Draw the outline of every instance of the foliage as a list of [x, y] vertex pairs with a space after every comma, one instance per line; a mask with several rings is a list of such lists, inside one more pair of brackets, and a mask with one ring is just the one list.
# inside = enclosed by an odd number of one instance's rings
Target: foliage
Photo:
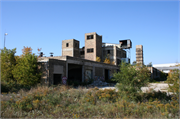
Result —
[[12, 93], [7, 94], [13, 97], [7, 100], [4, 95], [1, 99], [1, 117], [4, 118], [179, 118], [179, 102], [173, 97], [170, 98], [167, 94], [159, 92], [154, 92], [141, 95], [142, 102], [135, 102], [127, 100], [120, 98], [119, 93], [114, 90], [109, 89], [103, 90], [97, 88], [89, 89], [89, 90], [81, 88], [75, 89], [69, 88], [65, 86], [48, 87], [42, 86], [37, 87], [33, 88], [29, 91], [20, 90], [18, 94]]
[[178, 97], [179, 93], [179, 85], [180, 71], [177, 69], [173, 69], [175, 70], [171, 70], [168, 75], [167, 80], [169, 87], [169, 91], [175, 93]]
[[123, 62], [122, 63], [120, 66], [120, 72], [114, 74], [114, 78], [113, 80], [118, 82], [118, 84], [116, 85], [119, 91], [123, 97], [131, 99], [136, 100], [138, 93], [142, 92], [141, 91], [141, 87], [148, 85], [149, 79], [150, 79], [150, 75], [149, 70], [144, 66], [140, 67], [129, 65], [131, 64], [127, 64]]
[[23, 55], [30, 54], [32, 54], [32, 48], [30, 47], [25, 47], [24, 45], [24, 48], [22, 50]]
[[150, 64], [147, 64], [148, 67], [152, 67], [152, 62], [148, 63]]
[[11, 84], [15, 82], [15, 80], [12, 73], [13, 69], [16, 64], [15, 56], [16, 50], [16, 48], [12, 49], [13, 50], [7, 49], [6, 50], [6, 46], [5, 48], [1, 50], [1, 81], [8, 84]]
[[104, 62], [104, 63], [109, 64], [111, 63], [109, 54], [108, 54], [105, 59]]
[[136, 65], [136, 61], [133, 61], [132, 65]]
[[113, 61], [109, 64], [115, 65], [115, 61]]
[[97, 55], [96, 60], [97, 62], [101, 62], [100, 56], [99, 58]]
[[36, 54], [31, 54], [32, 49], [29, 47], [30, 48], [26, 48], [21, 51], [23, 51], [23, 55], [17, 60], [17, 63], [13, 70], [13, 75], [16, 79], [18, 83], [19, 84], [27, 86], [32, 86], [40, 82], [40, 78], [41, 74], [38, 70], [37, 56], [34, 55]]

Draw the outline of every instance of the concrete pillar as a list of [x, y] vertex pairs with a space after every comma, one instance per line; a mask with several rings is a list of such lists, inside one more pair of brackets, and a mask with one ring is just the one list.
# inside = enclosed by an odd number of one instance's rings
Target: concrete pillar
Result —
[[93, 66], [92, 77], [93, 80], [95, 77], [95, 66]]
[[82, 65], [82, 82], [84, 82], [84, 72], [85, 74], [84, 69], [84, 65]]
[[66, 62], [66, 76], [68, 79], [68, 62]]
[[102, 68], [103, 70], [103, 75], [105, 81], [105, 70], [106, 69]]

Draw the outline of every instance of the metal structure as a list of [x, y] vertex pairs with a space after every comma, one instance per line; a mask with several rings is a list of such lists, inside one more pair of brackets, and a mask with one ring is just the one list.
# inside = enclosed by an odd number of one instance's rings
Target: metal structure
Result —
[[127, 40], [119, 40], [119, 44], [120, 48], [125, 50], [127, 54], [126, 53], [127, 57], [126, 55], [127, 59], [122, 58], [121, 60], [126, 61], [124, 62], [130, 63], [131, 57], [131, 50], [130, 50], [132, 47], [132, 43], [130, 39], [125, 39]]

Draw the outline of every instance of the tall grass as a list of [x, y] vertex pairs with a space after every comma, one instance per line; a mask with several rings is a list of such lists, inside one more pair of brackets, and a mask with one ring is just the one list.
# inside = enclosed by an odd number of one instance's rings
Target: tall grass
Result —
[[1, 117], [6, 118], [179, 118], [178, 112], [179, 108], [179, 99], [172, 96], [168, 96], [164, 93], [158, 92], [153, 92], [144, 94], [139, 97], [139, 101], [135, 102], [135, 101], [126, 100], [121, 97], [119, 93], [114, 90], [109, 89], [101, 90], [97, 88], [93, 88], [88, 90], [83, 88], [74, 89], [70, 87], [63, 86], [49, 87], [42, 86], [38, 86], [28, 91], [21, 90], [17, 93], [9, 93], [9, 95], [13, 97], [8, 100], [1, 99]]

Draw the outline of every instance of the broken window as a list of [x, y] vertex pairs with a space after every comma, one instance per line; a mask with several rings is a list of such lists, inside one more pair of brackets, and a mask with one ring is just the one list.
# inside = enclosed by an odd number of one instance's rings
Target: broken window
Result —
[[89, 49], [87, 49], [87, 53], [92, 53], [93, 52], [93, 48]]
[[87, 39], [93, 39], [93, 35], [89, 35], [88, 34]]
[[107, 53], [110, 54], [110, 50], [107, 50]]
[[66, 47], [70, 46], [69, 45], [69, 43], [66, 43]]
[[80, 51], [80, 55], [84, 55], [84, 51]]

